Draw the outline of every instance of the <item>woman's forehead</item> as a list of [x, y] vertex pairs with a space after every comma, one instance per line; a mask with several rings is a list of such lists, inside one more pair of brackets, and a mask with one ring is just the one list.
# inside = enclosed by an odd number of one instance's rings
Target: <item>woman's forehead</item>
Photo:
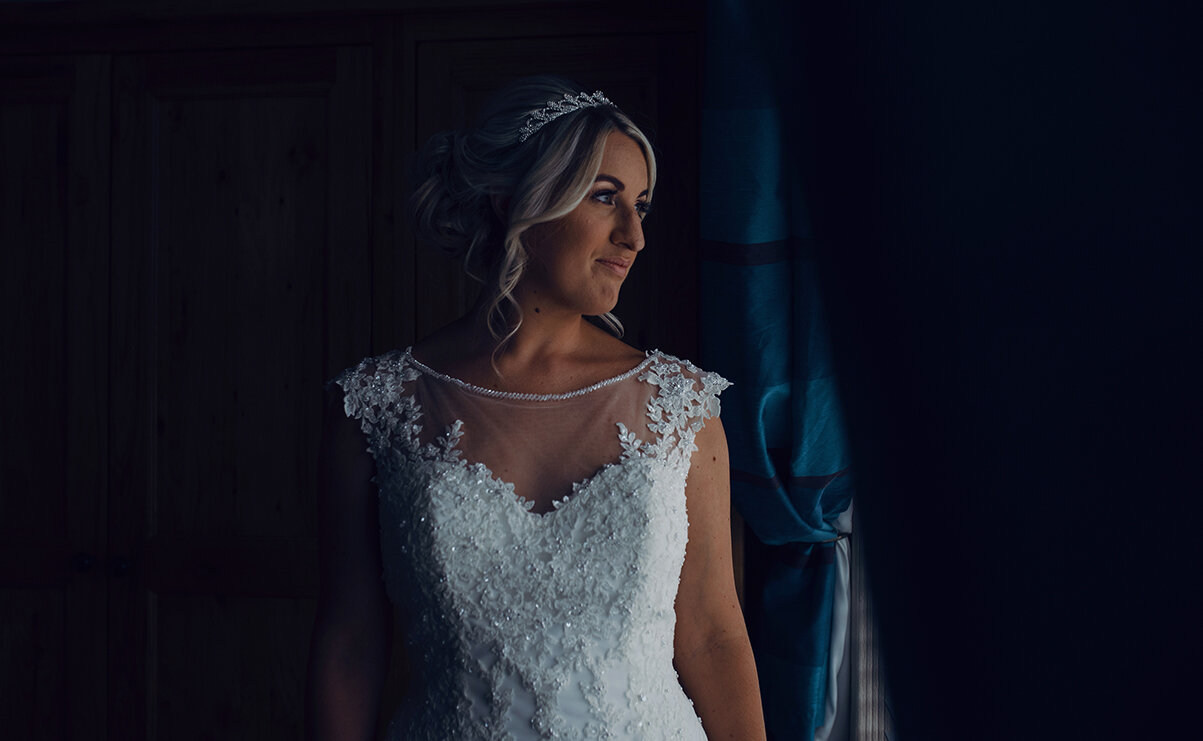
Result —
[[623, 132], [611, 132], [607, 137], [603, 152], [598, 178], [616, 179], [627, 189], [634, 189], [636, 193], [648, 189], [648, 170], [649, 164], [638, 142]]

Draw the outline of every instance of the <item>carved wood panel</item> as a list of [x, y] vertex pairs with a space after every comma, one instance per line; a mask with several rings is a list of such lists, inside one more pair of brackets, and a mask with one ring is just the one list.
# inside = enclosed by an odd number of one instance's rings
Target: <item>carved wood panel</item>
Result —
[[[493, 11], [397, 13], [368, 20], [205, 20], [203, 11], [153, 24], [31, 28], [0, 54], [0, 330], [21, 361], [0, 363], [4, 422], [0, 450], [0, 735], [35, 738], [296, 738], [300, 733], [303, 678], [315, 590], [313, 479], [322, 382], [366, 354], [401, 347], [456, 316], [471, 296], [455, 267], [416, 250], [403, 217], [403, 156], [435, 129], [463, 123], [496, 85], [513, 76], [554, 70], [604, 90], [644, 125], [658, 146], [662, 174], [645, 252], [618, 306], [633, 344], [695, 356], [697, 30], [645, 15], [638, 30], [608, 11], [501, 8]], [[393, 675], [382, 713], [389, 714], [403, 683]]]
[[105, 599], [106, 331], [107, 249], [108, 67], [101, 56], [0, 57], [0, 330], [5, 358], [0, 367], [0, 589], [0, 734], [13, 738], [103, 738], [105, 718]]
[[321, 421], [320, 385], [338, 369], [367, 352], [370, 329], [371, 183], [371, 48], [311, 48], [122, 55], [115, 64], [113, 362], [114, 496], [110, 514], [112, 547], [128, 560], [129, 574], [114, 587], [110, 645], [115, 685], [112, 733], [121, 738], [299, 737], [306, 648], [316, 590], [314, 498], [316, 448]]

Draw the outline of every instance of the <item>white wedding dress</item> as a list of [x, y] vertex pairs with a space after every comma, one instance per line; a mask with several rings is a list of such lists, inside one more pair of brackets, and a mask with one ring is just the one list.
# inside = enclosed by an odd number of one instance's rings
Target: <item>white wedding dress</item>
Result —
[[[685, 485], [696, 434], [704, 419], [719, 414], [718, 395], [728, 381], [657, 351], [626, 373], [572, 393], [552, 395], [511, 394], [476, 387], [424, 366], [406, 350], [368, 359], [334, 379], [344, 391], [346, 414], [359, 422], [376, 463], [385, 579], [390, 598], [409, 613], [409, 653], [417, 663], [412, 692], [389, 726], [389, 738], [408, 741], [457, 741], [471, 739], [706, 739], [701, 724], [673, 669], [674, 602], [687, 539]], [[548, 501], [557, 498], [546, 513], [533, 511], [532, 500]]]

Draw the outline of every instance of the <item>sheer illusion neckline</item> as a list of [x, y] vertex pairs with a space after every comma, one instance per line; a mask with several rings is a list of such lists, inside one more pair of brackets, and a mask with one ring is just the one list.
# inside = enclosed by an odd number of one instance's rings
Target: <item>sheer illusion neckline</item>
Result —
[[456, 386], [468, 392], [495, 399], [530, 401], [557, 401], [576, 398], [627, 379], [642, 371], [651, 363], [657, 352], [653, 351], [647, 352], [645, 357], [639, 364], [627, 371], [618, 375], [572, 391], [552, 394], [540, 394], [520, 392], [506, 392], [479, 386], [440, 372], [421, 362], [412, 355], [412, 346], [405, 350], [405, 357], [416, 369], [425, 374]]

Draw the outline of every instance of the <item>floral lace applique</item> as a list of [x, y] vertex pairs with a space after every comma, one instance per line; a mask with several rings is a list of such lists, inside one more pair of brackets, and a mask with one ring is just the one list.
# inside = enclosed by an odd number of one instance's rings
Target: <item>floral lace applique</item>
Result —
[[364, 362], [336, 379], [346, 392], [346, 413], [360, 422], [377, 465], [385, 578], [391, 598], [412, 614], [407, 636], [422, 682], [390, 726], [390, 739], [704, 739], [705, 735], [672, 667], [674, 604], [686, 542], [685, 484], [695, 437], [705, 418], [718, 414], [717, 396], [728, 382], [678, 359], [657, 352], [635, 381], [656, 387], [646, 405], [652, 440], [642, 440], [622, 421], [616, 425], [622, 456], [572, 488], [572, 505], [537, 515], [483, 464], [466, 462], [457, 446], [465, 431], [459, 419], [427, 444], [419, 444], [421, 414], [410, 386], [420, 378], [401, 352]]
[[387, 442], [389, 438], [396, 436], [414, 446], [421, 428], [417, 423], [420, 413], [412, 396], [403, 392], [403, 385], [413, 382], [419, 375], [417, 370], [403, 362], [403, 354], [395, 351], [381, 357], [364, 359], [354, 368], [342, 372], [332, 381], [344, 390], [344, 412], [350, 418], [359, 420], [374, 457], [379, 451], [378, 446]]
[[[659, 392], [648, 401], [649, 429], [660, 437], [656, 444], [648, 445], [650, 455], [663, 456], [673, 449], [687, 461], [696, 447], [693, 442], [696, 433], [702, 429], [704, 419], [719, 416], [718, 394], [731, 384], [719, 374], [702, 371], [691, 363], [656, 352], [663, 362], [652, 363], [638, 379], [659, 387]], [[682, 367], [690, 373], [689, 377], [683, 373]], [[699, 380], [702, 388], [696, 388]]]

